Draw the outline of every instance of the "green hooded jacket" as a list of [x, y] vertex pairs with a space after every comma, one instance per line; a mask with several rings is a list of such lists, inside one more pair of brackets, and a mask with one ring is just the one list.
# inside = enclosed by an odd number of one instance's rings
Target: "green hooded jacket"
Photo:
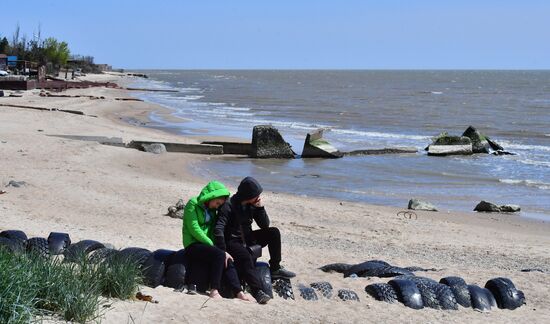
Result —
[[191, 198], [186, 205], [184, 211], [182, 232], [183, 244], [185, 248], [192, 244], [198, 242], [208, 245], [213, 246], [213, 232], [217, 216], [217, 210], [209, 210], [210, 219], [206, 221], [206, 207], [204, 204], [208, 201], [217, 198], [230, 196], [230, 193], [226, 187], [221, 183], [217, 181], [211, 181], [203, 188], [199, 196]]

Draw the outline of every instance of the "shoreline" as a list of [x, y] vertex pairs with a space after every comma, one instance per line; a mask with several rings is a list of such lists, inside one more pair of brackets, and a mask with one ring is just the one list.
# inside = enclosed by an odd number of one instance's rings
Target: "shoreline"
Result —
[[[232, 313], [239, 321], [290, 322], [364, 322], [366, 318], [382, 322], [494, 322], [543, 321], [550, 318], [547, 289], [548, 273], [520, 272], [525, 268], [540, 268], [550, 272], [550, 258], [548, 254], [550, 223], [512, 215], [451, 212], [417, 212], [418, 219], [410, 220], [395, 215], [404, 208], [382, 206], [274, 192], [266, 188], [265, 199], [272, 224], [280, 228], [283, 239], [283, 265], [299, 274], [293, 282], [294, 286], [328, 279], [336, 288], [352, 288], [360, 297], [360, 303], [339, 302], [335, 300], [303, 301], [295, 289], [296, 301], [286, 301], [278, 297], [265, 306], [231, 300], [209, 301], [207, 310], [199, 310], [207, 298], [176, 293], [167, 288], [142, 288], [143, 292], [159, 300], [159, 304], [146, 304], [136, 301], [115, 301], [103, 316], [104, 323], [120, 323], [131, 319], [144, 322], [186, 321], [216, 322]], [[29, 185], [19, 188], [2, 188], [8, 192], [0, 196], [1, 229], [21, 229], [31, 236], [47, 237], [50, 231], [68, 232], [74, 242], [84, 239], [94, 239], [120, 248], [135, 246], [151, 249], [181, 249], [181, 221], [164, 216], [169, 205], [198, 194], [206, 180], [189, 171], [192, 166], [217, 157], [176, 153], [156, 155], [135, 150], [49, 136], [55, 134], [88, 135], [187, 142], [192, 143], [195, 139], [147, 127], [128, 125], [120, 117], [144, 118], [149, 110], [160, 110], [164, 107], [144, 102], [126, 102], [111, 100], [118, 96], [129, 96], [129, 92], [113, 89], [91, 88], [70, 90], [66, 93], [104, 95], [106, 100], [91, 100], [87, 98], [44, 98], [31, 91], [21, 98], [1, 98], [2, 102], [25, 103], [47, 107], [55, 104], [99, 116], [95, 118], [68, 114], [1, 107], [0, 112], [0, 153], [4, 159], [0, 179], [3, 186], [10, 180], [26, 181]], [[383, 278], [344, 279], [339, 274], [326, 274], [316, 269], [322, 265], [335, 262], [361, 262], [369, 259], [381, 259], [400, 266], [436, 267], [439, 271], [417, 274], [437, 279], [451, 275], [460, 275], [470, 283], [482, 285], [489, 279], [499, 276], [509, 277], [526, 295], [528, 304], [514, 311], [494, 310], [489, 314], [462, 308], [451, 312], [428, 309], [416, 311], [400, 305], [377, 302], [364, 293], [365, 284], [388, 281]], [[237, 182], [227, 185], [234, 193]]]
[[[173, 108], [162, 105], [136, 95], [133, 97], [139, 98], [155, 107], [159, 107], [162, 112], [160, 115], [169, 117], [162, 119], [166, 122], [180, 122], [181, 127], [172, 128], [165, 126], [158, 126], [150, 116], [157, 111], [151, 111], [147, 116], [143, 116], [140, 120], [141, 124], [134, 125], [158, 130], [185, 138], [200, 141], [226, 141], [249, 142], [251, 138], [217, 135], [207, 135], [209, 130], [204, 130], [205, 135], [193, 134], [182, 134], [182, 128], [185, 128], [185, 124], [192, 121], [173, 116], [173, 112], [177, 111]], [[522, 211], [512, 215], [518, 217], [546, 222], [550, 222], [550, 216], [540, 211]], [[473, 202], [470, 210], [462, 209], [452, 209], [443, 208], [438, 211], [444, 213], [452, 212], [463, 213], [473, 215], [478, 214], [473, 209], [480, 200]], [[403, 200], [400, 205], [389, 202], [380, 204], [374, 203], [367, 203], [368, 205], [379, 206], [387, 206], [396, 208], [407, 209], [407, 204], [408, 200]], [[321, 194], [306, 195], [312, 198], [341, 200], [349, 202], [358, 202], [357, 200], [351, 199], [330, 197], [330, 195], [325, 196]], [[209, 158], [221, 161], [225, 159], [231, 161], [236, 161], [240, 158], [246, 159], [246, 157], [226, 155], [222, 156], [212, 156]], [[213, 172], [209, 169], [202, 168], [202, 173], [204, 180], [208, 179], [207, 175]], [[290, 191], [285, 192], [290, 195], [297, 194]], [[200, 129], [192, 128], [196, 131], [200, 131]], [[414, 198], [414, 194], [409, 198]]]

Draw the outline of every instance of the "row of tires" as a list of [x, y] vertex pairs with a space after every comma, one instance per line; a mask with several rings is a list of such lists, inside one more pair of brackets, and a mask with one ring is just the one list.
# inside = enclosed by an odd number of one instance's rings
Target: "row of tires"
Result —
[[[186, 265], [185, 250], [176, 251], [165, 249], [161, 249], [153, 251], [138, 247], [130, 247], [118, 250], [110, 245], [93, 240], [83, 240], [73, 244], [68, 234], [53, 232], [46, 238], [38, 237], [28, 238], [24, 232], [17, 230], [0, 231], [0, 247], [16, 254], [28, 253], [45, 258], [55, 255], [62, 255], [65, 262], [76, 262], [85, 257], [90, 263], [97, 264], [114, 260], [125, 260], [134, 264], [141, 270], [145, 286], [154, 288], [160, 285], [180, 290], [185, 286]], [[257, 262], [257, 269], [260, 275], [264, 291], [273, 297], [271, 276], [268, 263]]]
[[429, 278], [413, 276], [399, 276], [386, 283], [378, 283], [367, 285], [364, 291], [377, 300], [392, 303], [399, 301], [408, 307], [415, 309], [429, 308], [449, 310], [457, 310], [459, 306], [484, 311], [488, 311], [495, 307], [512, 310], [522, 306], [525, 302], [525, 297], [522, 291], [517, 289], [510, 279], [500, 277], [488, 280], [484, 288], [476, 285], [468, 285], [462, 278], [453, 276], [443, 278], [438, 282]]

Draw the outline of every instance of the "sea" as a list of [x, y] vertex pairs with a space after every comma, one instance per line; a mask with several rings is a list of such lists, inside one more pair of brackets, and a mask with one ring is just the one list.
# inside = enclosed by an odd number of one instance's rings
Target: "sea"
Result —
[[[267, 191], [283, 192], [305, 197], [322, 197], [406, 208], [410, 197], [430, 201], [441, 211], [471, 211], [482, 200], [503, 204], [516, 204], [522, 207], [521, 216], [550, 221], [550, 71], [444, 70], [152, 70], [146, 70], [149, 79], [136, 79], [134, 87], [172, 89], [178, 92], [136, 92], [137, 97], [169, 108], [173, 117], [185, 118], [183, 122], [152, 110], [149, 126], [192, 137], [227, 136], [250, 140], [253, 126], [267, 124], [275, 126], [297, 154], [301, 153], [306, 134], [320, 128], [324, 129], [325, 138], [341, 151], [393, 147], [417, 147], [418, 154], [352, 156], [336, 159], [259, 160], [239, 157], [206, 160], [194, 169], [197, 174], [236, 186], [244, 176], [255, 176]], [[466, 156], [432, 157], [423, 150], [441, 131], [460, 136], [470, 124], [516, 155], [497, 156], [485, 154]]]

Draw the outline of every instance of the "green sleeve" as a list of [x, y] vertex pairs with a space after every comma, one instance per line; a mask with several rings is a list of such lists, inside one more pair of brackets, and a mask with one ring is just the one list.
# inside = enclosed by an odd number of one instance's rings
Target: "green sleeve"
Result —
[[188, 230], [190, 235], [198, 241], [205, 244], [212, 246], [214, 245], [213, 242], [207, 235], [200, 226], [198, 220], [198, 214], [199, 210], [195, 205], [189, 204], [185, 208], [184, 214], [184, 218], [185, 226]]

